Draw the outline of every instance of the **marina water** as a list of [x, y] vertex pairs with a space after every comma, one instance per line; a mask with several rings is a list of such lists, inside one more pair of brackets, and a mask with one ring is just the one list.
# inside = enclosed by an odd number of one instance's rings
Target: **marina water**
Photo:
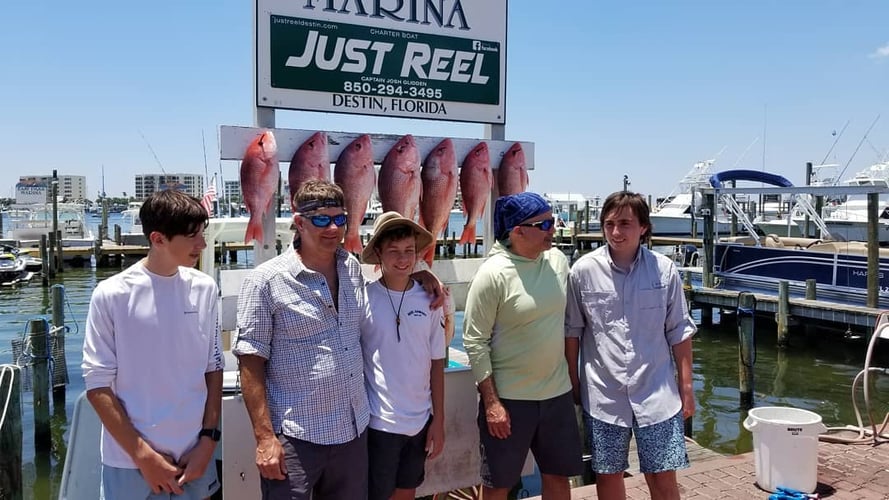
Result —
[[[776, 349], [776, 331], [774, 321], [756, 318], [755, 406], [779, 405], [807, 409], [820, 414], [828, 426], [855, 424], [855, 417], [851, 402], [851, 382], [863, 365], [867, 338], [849, 338], [840, 332], [817, 331], [809, 335], [791, 335], [791, 347], [785, 350]], [[693, 424], [693, 437], [700, 445], [724, 454], [746, 453], [752, 450], [752, 436], [741, 427], [745, 414], [740, 405], [738, 386], [738, 336], [734, 318], [726, 317], [721, 325], [700, 329], [694, 341], [694, 386], [697, 408]], [[33, 437], [33, 409], [31, 392], [23, 391], [23, 430], [25, 498], [57, 498], [65, 454], [68, 428], [71, 420], [74, 402], [84, 389], [80, 366], [84, 326], [90, 295], [98, 282], [116, 273], [120, 269], [65, 269], [56, 282], [65, 286], [66, 294], [66, 323], [70, 328], [66, 341], [67, 364], [71, 382], [67, 389], [67, 404], [64, 412], [53, 409], [52, 424], [53, 448], [49, 457], [35, 457]], [[28, 319], [50, 318], [50, 291], [41, 287], [39, 278], [21, 287], [0, 289], [0, 363], [12, 362], [11, 340], [22, 338]], [[880, 419], [889, 411], [889, 377], [876, 377], [874, 414]], [[889, 345], [881, 346], [874, 359], [874, 366], [889, 367]], [[457, 333], [453, 345], [461, 349], [462, 314], [458, 312]], [[161, 367], [163, 360], [156, 360]]]

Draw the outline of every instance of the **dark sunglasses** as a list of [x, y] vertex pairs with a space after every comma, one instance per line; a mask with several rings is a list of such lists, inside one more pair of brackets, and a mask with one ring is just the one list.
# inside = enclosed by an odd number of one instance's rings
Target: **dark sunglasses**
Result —
[[347, 221], [347, 213], [341, 213], [333, 216], [324, 214], [308, 215], [299, 214], [300, 216], [309, 219], [313, 226], [320, 228], [325, 228], [329, 227], [332, 221], [337, 227], [341, 227], [345, 225]]
[[548, 231], [552, 229], [555, 223], [554, 217], [549, 219], [547, 219], [540, 221], [531, 223], [527, 223], [519, 224], [519, 226], [528, 227], [534, 227], [543, 231]]

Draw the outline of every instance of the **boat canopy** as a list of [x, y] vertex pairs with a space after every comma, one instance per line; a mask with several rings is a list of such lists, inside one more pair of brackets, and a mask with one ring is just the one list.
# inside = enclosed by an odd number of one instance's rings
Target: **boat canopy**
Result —
[[710, 178], [710, 185], [718, 189], [724, 187], [722, 183], [735, 180], [760, 182], [780, 187], [793, 187], [792, 183], [782, 176], [765, 172], [752, 170], [738, 169], [740, 170], [730, 170], [714, 173]]

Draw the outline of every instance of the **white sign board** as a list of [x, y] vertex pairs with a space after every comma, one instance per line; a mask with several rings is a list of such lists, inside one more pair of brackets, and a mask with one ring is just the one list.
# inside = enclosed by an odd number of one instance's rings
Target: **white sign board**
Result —
[[38, 183], [18, 183], [16, 186], [16, 192], [15, 196], [16, 200], [16, 204], [27, 204], [48, 203], [48, 187], [46, 184]]
[[501, 124], [505, 123], [506, 40], [506, 0], [256, 0], [256, 24], [257, 106], [262, 107]]

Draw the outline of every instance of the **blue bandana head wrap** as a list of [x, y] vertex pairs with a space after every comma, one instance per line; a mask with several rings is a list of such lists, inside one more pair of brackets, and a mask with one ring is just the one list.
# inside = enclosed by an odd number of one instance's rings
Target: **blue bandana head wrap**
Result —
[[499, 242], [507, 239], [511, 230], [516, 226], [524, 221], [544, 213], [549, 213], [551, 209], [550, 204], [541, 196], [532, 192], [522, 192], [515, 194], [501, 197], [496, 200], [494, 214], [494, 227], [495, 237]]

